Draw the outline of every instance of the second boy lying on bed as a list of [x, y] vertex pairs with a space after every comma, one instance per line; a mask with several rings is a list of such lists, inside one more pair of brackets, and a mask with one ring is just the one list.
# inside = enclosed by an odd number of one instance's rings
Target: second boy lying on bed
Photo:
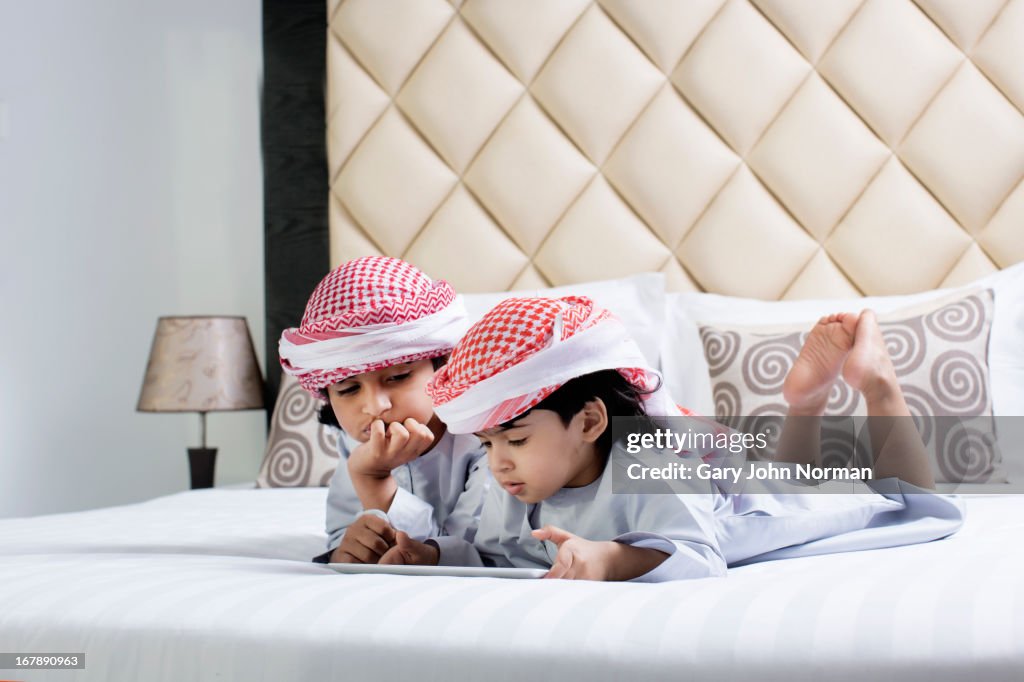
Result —
[[[279, 344], [283, 370], [295, 376], [302, 387], [324, 403], [320, 420], [342, 429], [339, 445], [340, 462], [331, 481], [327, 502], [328, 553], [314, 560], [350, 563], [375, 563], [394, 543], [397, 528], [420, 540], [432, 536], [461, 541], [472, 539], [480, 509], [490, 478], [476, 437], [452, 434], [435, 414], [424, 387], [468, 326], [462, 306], [448, 282], [434, 281], [414, 267], [396, 258], [368, 257], [351, 260], [330, 272], [311, 294], [300, 327], [284, 330]], [[365, 514], [363, 510], [383, 510], [387, 517]]]
[[[619, 322], [585, 297], [557, 299], [510, 299], [497, 306], [469, 331], [428, 387], [439, 415], [455, 433], [476, 433], [483, 441], [495, 481], [484, 507], [474, 544], [457, 551], [450, 542], [441, 548], [399, 534], [397, 545], [382, 558], [382, 563], [472, 564], [551, 568], [547, 577], [654, 581], [722, 575], [728, 565], [767, 558], [880, 547], [932, 540], [956, 531], [963, 515], [956, 501], [930, 494], [901, 494], [922, 489], [905, 485], [894, 495], [699, 494], [612, 494], [610, 451], [622, 446], [611, 441], [611, 417], [680, 414]], [[869, 405], [896, 411], [901, 401], [888, 393], [890, 364], [872, 315], [826, 317], [811, 333], [785, 395], [805, 411], [824, 386], [830, 386], [841, 371], [860, 389], [870, 389]], [[910, 452], [903, 462], [889, 463], [891, 474], [931, 486], [929, 476], [920, 477], [922, 452]]]

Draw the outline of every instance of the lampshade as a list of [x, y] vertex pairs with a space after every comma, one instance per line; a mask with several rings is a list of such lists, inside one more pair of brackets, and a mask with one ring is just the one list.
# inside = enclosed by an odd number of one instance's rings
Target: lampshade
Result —
[[263, 407], [262, 379], [245, 317], [190, 316], [159, 318], [137, 407], [137, 411], [156, 412], [199, 412], [256, 409]]

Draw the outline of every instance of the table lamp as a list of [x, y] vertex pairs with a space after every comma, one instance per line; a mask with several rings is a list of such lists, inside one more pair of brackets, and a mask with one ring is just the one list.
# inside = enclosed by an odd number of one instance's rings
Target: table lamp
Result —
[[208, 488], [213, 486], [216, 449], [206, 446], [206, 413], [212, 411], [228, 411], [263, 408], [262, 378], [245, 317], [191, 316], [159, 317], [137, 407], [141, 412], [199, 412], [201, 427], [201, 448], [188, 448], [192, 488]]

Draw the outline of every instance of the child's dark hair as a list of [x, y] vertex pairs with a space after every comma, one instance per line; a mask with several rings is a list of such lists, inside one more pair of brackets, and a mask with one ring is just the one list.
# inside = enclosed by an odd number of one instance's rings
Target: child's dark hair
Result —
[[[341, 429], [340, 424], [330, 402], [327, 401], [322, 404], [317, 413], [317, 418], [319, 423], [336, 428]], [[445, 364], [448, 359], [448, 355], [444, 355], [431, 358], [432, 366], [435, 371]], [[326, 387], [324, 390], [326, 396]]]
[[[531, 411], [541, 409], [556, 412], [565, 427], [569, 425], [573, 417], [581, 411], [586, 403], [598, 398], [604, 403], [609, 420], [615, 417], [646, 417], [646, 410], [644, 404], [644, 396], [654, 392], [656, 388], [649, 391], [639, 389], [623, 377], [618, 371], [609, 369], [588, 374], [570, 380], [528, 411], [503, 425], [507, 426], [520, 419]], [[605, 456], [611, 451], [613, 433], [610, 421], [609, 425], [596, 441], [599, 452]]]

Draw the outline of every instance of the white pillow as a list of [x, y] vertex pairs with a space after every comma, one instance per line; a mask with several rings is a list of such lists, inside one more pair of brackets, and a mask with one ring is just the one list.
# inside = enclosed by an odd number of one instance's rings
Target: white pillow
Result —
[[589, 297], [598, 305], [609, 310], [622, 321], [654, 369], [659, 367], [659, 353], [665, 320], [665, 279], [663, 273], [645, 273], [619, 279], [583, 283], [542, 289], [492, 293], [468, 294], [462, 295], [470, 319], [475, 322], [501, 301], [511, 297], [558, 297], [576, 295]]
[[900, 296], [868, 297], [849, 299], [786, 301], [767, 301], [737, 298], [705, 293], [671, 293], [666, 296], [666, 327], [661, 350], [661, 366], [667, 387], [676, 401], [702, 414], [714, 415], [714, 406], [708, 368], [698, 330], [698, 324], [731, 325], [771, 325], [806, 323], [808, 328], [824, 314], [870, 308], [881, 314], [955, 293], [980, 287], [993, 289], [995, 297], [988, 354], [994, 416], [1024, 416], [1024, 263], [1020, 263], [961, 287]]

